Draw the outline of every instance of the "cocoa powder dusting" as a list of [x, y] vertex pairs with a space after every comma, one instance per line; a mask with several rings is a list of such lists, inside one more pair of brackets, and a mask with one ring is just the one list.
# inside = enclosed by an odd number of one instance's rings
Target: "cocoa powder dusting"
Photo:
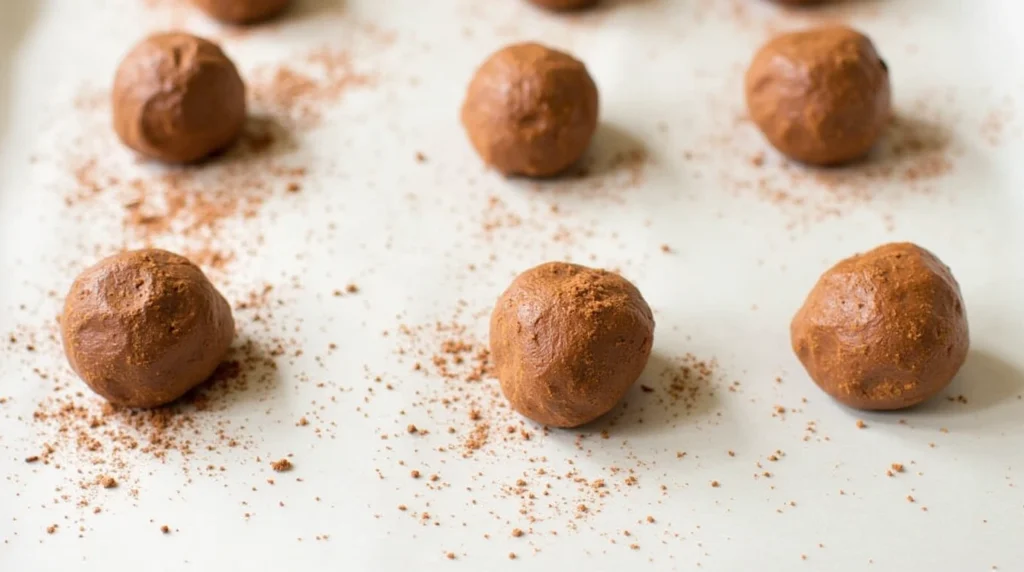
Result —
[[205, 383], [173, 404], [148, 411], [113, 407], [91, 392], [65, 365], [55, 324], [50, 322], [22, 330], [21, 339], [29, 339], [38, 351], [21, 354], [21, 359], [46, 391], [35, 405], [29, 420], [37, 449], [24, 459], [39, 471], [51, 471], [64, 481], [63, 492], [52, 500], [50, 507], [63, 507], [69, 520], [81, 526], [89, 516], [101, 513], [107, 494], [137, 498], [146, 495], [146, 468], [154, 461], [165, 467], [161, 472], [181, 475], [183, 488], [199, 478], [218, 478], [237, 467], [237, 463], [229, 467], [217, 459], [232, 449], [252, 450], [256, 445], [251, 432], [256, 420], [234, 416], [242, 402], [267, 400], [278, 381], [278, 363], [296, 342], [276, 335], [280, 326], [289, 323], [274, 316], [278, 300], [273, 297], [274, 290], [268, 286], [234, 304], [236, 321], [240, 332], [227, 358]]
[[288, 63], [256, 68], [249, 75], [253, 103], [255, 107], [276, 118], [284, 124], [292, 128], [309, 129], [319, 124], [328, 106], [339, 101], [352, 89], [372, 87], [376, 81], [372, 74], [358, 70], [350, 51], [325, 48], [319, 48], [301, 57], [290, 59]]
[[[671, 425], [706, 415], [722, 382], [717, 362], [687, 355], [671, 360], [667, 367], [640, 380], [651, 392], [636, 387], [619, 407], [595, 423], [600, 427], [575, 436], [575, 445], [560, 454], [551, 449], [552, 440], [570, 436], [533, 423], [511, 411], [495, 380], [487, 345], [479, 332], [491, 308], [470, 311], [467, 303], [461, 300], [451, 319], [425, 324], [402, 324], [394, 331], [383, 331], [384, 338], [395, 340], [395, 359], [408, 373], [395, 377], [370, 373], [371, 387], [364, 400], [367, 404], [381, 397], [380, 385], [414, 392], [416, 399], [399, 413], [400, 424], [378, 428], [382, 441], [376, 458], [384, 477], [431, 461], [439, 453], [444, 464], [460, 463], [460, 482], [471, 491], [467, 498], [495, 519], [495, 529], [487, 534], [509, 535], [526, 538], [533, 534], [562, 534], [579, 530], [583, 523], [602, 514], [605, 504], [645, 486], [640, 471], [651, 462], [640, 459], [626, 440], [622, 442], [615, 462], [591, 460], [590, 439], [610, 439], [618, 432], [648, 424]], [[452, 526], [457, 516], [420, 512], [431, 505], [427, 492], [448, 488], [445, 479], [434, 480], [431, 476], [423, 493], [403, 496], [396, 515], [409, 516], [424, 526]], [[397, 456], [389, 443], [400, 438], [415, 439], [431, 455], [420, 460], [416, 454]], [[510, 465], [523, 467], [517, 478], [508, 479], [494, 474], [495, 465], [506, 467]], [[414, 479], [426, 472], [419, 468], [410, 471]], [[513, 510], [498, 510], [512, 502]]]
[[[789, 161], [773, 150], [756, 129], [747, 115], [714, 99], [709, 99], [709, 108], [722, 126], [698, 147], [683, 150], [682, 157], [689, 167], [689, 176], [696, 180], [711, 179], [738, 198], [754, 196], [775, 206], [786, 220], [787, 229], [793, 230], [844, 216], [859, 210], [876, 211], [891, 231], [893, 224], [889, 213], [898, 205], [914, 196], [934, 196], [944, 188], [943, 182], [951, 176], [965, 149], [953, 139], [952, 130], [960, 119], [951, 114], [945, 104], [937, 105], [934, 100], [954, 98], [950, 92], [930, 98], [922, 98], [896, 109], [895, 114], [879, 142], [867, 158], [848, 166], [835, 168], [814, 168]], [[716, 157], [748, 157], [746, 165], [737, 166], [733, 160], [718, 164]]]

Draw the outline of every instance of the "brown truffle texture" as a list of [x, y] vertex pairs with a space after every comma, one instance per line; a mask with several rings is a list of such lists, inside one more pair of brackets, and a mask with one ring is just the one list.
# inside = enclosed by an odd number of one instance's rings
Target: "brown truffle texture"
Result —
[[234, 24], [249, 24], [269, 19], [279, 14], [290, 4], [291, 0], [191, 0], [195, 5], [212, 17], [223, 22]]
[[242, 131], [246, 117], [245, 87], [234, 65], [217, 45], [201, 38], [182, 33], [163, 33], [148, 37], [131, 50], [120, 64], [115, 79], [112, 98], [114, 128], [125, 145], [148, 157], [171, 163], [187, 163], [197, 161], [225, 148], [235, 141]]
[[617, 404], [644, 369], [652, 348], [654, 325], [651, 309], [633, 284], [614, 273], [561, 262], [550, 262], [521, 273], [500, 297], [492, 313], [490, 327], [490, 344], [493, 360], [503, 393], [515, 410], [536, 422], [555, 427], [575, 427], [589, 422], [608, 412]]
[[791, 159], [812, 165], [829, 166], [851, 162], [867, 155], [888, 124], [891, 112], [891, 89], [888, 69], [867, 37], [847, 27], [833, 26], [777, 36], [757, 53], [746, 74], [746, 100], [751, 118], [774, 147]]
[[67, 296], [61, 321], [63, 345], [71, 367], [97, 393], [116, 405], [146, 408], [171, 403], [208, 378], [223, 359], [234, 337], [234, 323], [229, 305], [198, 267], [185, 258], [162, 250], [147, 249], [113, 255], [87, 269], [76, 278]]
[[937, 394], [947, 386], [965, 361], [969, 346], [968, 326], [959, 286], [945, 265], [929, 251], [909, 243], [894, 243], [841, 261], [821, 277], [790, 324], [793, 349], [815, 383], [839, 402], [851, 407], [868, 410], [892, 410], [913, 406]]
[[528, 0], [533, 4], [546, 9], [554, 11], [566, 11], [577, 10], [591, 7], [597, 4], [599, 0]]
[[477, 71], [469, 86], [462, 110], [462, 122], [474, 147], [486, 163], [506, 175], [524, 175], [534, 177], [549, 177], [561, 173], [578, 160], [586, 150], [597, 127], [599, 102], [597, 88], [583, 63], [565, 53], [532, 43], [510, 45], [492, 55]]

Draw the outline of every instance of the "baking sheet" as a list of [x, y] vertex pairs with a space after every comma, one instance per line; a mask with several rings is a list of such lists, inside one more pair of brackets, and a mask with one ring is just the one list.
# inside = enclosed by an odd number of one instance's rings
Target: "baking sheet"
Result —
[[[222, 28], [175, 0], [54, 0], [3, 3], [0, 7], [0, 499], [0, 561], [5, 569], [214, 569], [489, 570], [646, 567], [662, 570], [1015, 570], [1024, 556], [1017, 532], [1023, 524], [1020, 357], [1022, 124], [1016, 112], [1024, 71], [1012, 62], [1024, 51], [1016, 26], [1024, 8], [1011, 0], [966, 3], [949, 0], [848, 1], [813, 11], [786, 10], [762, 1], [610, 0], [599, 12], [553, 17], [515, 1], [304, 0], [279, 23], [245, 30]], [[973, 351], [945, 394], [912, 412], [866, 415], [841, 408], [813, 387], [788, 348], [788, 321], [819, 274], [839, 258], [894, 240], [916, 240], [949, 263], [961, 285], [970, 319]], [[184, 252], [200, 261], [237, 310], [237, 369], [169, 416], [171, 426], [154, 435], [155, 418], [105, 412], [65, 365], [55, 332], [63, 295], [77, 271], [112, 251], [149, 244]], [[651, 365], [624, 405], [593, 427], [546, 432], [503, 409], [492, 379], [478, 379], [490, 305], [516, 272], [553, 258], [617, 269], [638, 284], [655, 311], [657, 330]], [[893, 72], [897, 118], [888, 140], [868, 165], [815, 173], [786, 165], [760, 138], [743, 113], [741, 74], [755, 48], [777, 31], [835, 20], [850, 22], [872, 35]], [[473, 68], [495, 48], [529, 38], [573, 51], [587, 63], [602, 92], [602, 127], [579, 177], [539, 184], [504, 180], [480, 166], [458, 125], [458, 106]], [[203, 169], [176, 171], [138, 161], [118, 145], [109, 128], [106, 91], [120, 56], [146, 32], [178, 27], [219, 39], [249, 81], [254, 118], [243, 145]], [[278, 474], [269, 464], [283, 457], [294, 467]]]

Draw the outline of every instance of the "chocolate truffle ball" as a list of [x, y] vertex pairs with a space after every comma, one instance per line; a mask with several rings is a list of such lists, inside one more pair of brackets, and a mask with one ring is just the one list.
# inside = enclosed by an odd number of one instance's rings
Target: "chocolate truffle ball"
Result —
[[523, 43], [509, 46], [493, 54], [477, 71], [469, 86], [461, 114], [464, 126], [473, 145], [485, 162], [505, 175], [523, 175], [533, 177], [549, 177], [563, 172], [580, 158], [586, 150], [596, 129], [598, 120], [598, 94], [596, 86], [583, 63], [567, 54], [535, 43]]
[[882, 134], [890, 119], [891, 93], [888, 69], [867, 37], [847, 27], [832, 26], [781, 35], [772, 40], [757, 53], [746, 74], [746, 100], [751, 118], [774, 147], [791, 159], [815, 166], [831, 166], [851, 162], [866, 156]]
[[641, 374], [648, 360], [653, 342], [654, 322], [651, 309], [633, 284], [616, 274], [573, 264], [552, 261], [521, 273], [500, 297], [492, 313], [490, 327], [490, 344], [493, 360], [503, 393], [515, 410], [538, 423], [558, 427], [574, 427], [590, 422], [612, 409]]
[[794, 351], [816, 384], [838, 401], [853, 408], [869, 410], [893, 410], [913, 406], [937, 394], [947, 386], [966, 359], [969, 345], [968, 325], [959, 287], [948, 268], [929, 251], [910, 243], [887, 244], [839, 262], [821, 277], [791, 323], [791, 338]]
[[223, 22], [233, 24], [250, 24], [272, 18], [281, 12], [290, 4], [291, 0], [191, 0], [195, 5], [212, 17]]
[[246, 119], [245, 87], [234, 65], [218, 46], [204, 39], [183, 33], [161, 33], [146, 38], [127, 54], [117, 71], [112, 94], [114, 128], [124, 144], [145, 156], [170, 163], [188, 163], [202, 159], [227, 147], [239, 137]]
[[118, 254], [102, 260], [78, 275], [67, 295], [61, 321], [61, 331], [64, 349], [71, 367], [97, 393], [115, 405], [143, 408], [155, 407], [172, 402], [208, 378], [223, 359], [234, 337], [234, 323], [229, 305], [198, 267], [185, 258], [162, 250], [147, 249]]
[[581, 9], [591, 7], [597, 4], [599, 0], [528, 0], [533, 4], [546, 9], [554, 11], [568, 11]]

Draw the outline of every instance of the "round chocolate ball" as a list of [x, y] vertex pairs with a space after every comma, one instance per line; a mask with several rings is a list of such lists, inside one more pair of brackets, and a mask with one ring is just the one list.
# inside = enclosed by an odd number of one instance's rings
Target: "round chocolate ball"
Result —
[[184, 257], [161, 250], [147, 249], [118, 254], [102, 260], [78, 275], [67, 295], [61, 320], [61, 331], [64, 349], [71, 367], [97, 393], [115, 405], [140, 408], [156, 407], [174, 401], [208, 378], [224, 358], [234, 336], [234, 322], [229, 305], [198, 267]]
[[599, 0], [529, 0], [530, 3], [543, 8], [554, 11], [566, 11], [577, 10], [591, 7], [597, 4]]
[[583, 63], [567, 54], [535, 43], [523, 43], [509, 46], [493, 54], [477, 71], [469, 86], [461, 114], [463, 123], [472, 144], [486, 163], [507, 176], [522, 175], [533, 177], [549, 177], [563, 172], [584, 154], [597, 127], [599, 102], [597, 88]]
[[277, 15], [290, 5], [291, 0], [191, 0], [195, 5], [212, 17], [223, 22], [233, 24], [250, 24], [269, 19]]
[[198, 161], [231, 145], [241, 134], [246, 118], [245, 86], [235, 66], [217, 45], [204, 39], [184, 33], [161, 33], [146, 38], [128, 53], [118, 68], [114, 83], [112, 99], [114, 129], [124, 144], [147, 157], [170, 163], [188, 163]]
[[891, 89], [888, 69], [870, 40], [859, 32], [843, 26], [831, 26], [778, 36], [763, 47], [755, 56], [746, 74], [746, 100], [751, 118], [774, 147], [791, 159], [815, 166], [832, 166], [851, 162], [866, 156], [885, 130], [891, 116]]
[[611, 410], [638, 378], [645, 367], [651, 351], [655, 326], [651, 309], [634, 285], [617, 274], [568, 263], [552, 262], [535, 267], [520, 274], [500, 297], [492, 313], [490, 325], [490, 346], [493, 360], [503, 393], [515, 410], [538, 423], [556, 427], [574, 427], [590, 422]]
[[937, 394], [947, 386], [965, 361], [969, 346], [968, 324], [959, 287], [948, 267], [929, 251], [910, 243], [895, 243], [843, 260], [822, 275], [791, 323], [791, 338], [793, 349], [815, 383], [836, 400], [850, 407], [867, 410], [894, 410], [913, 406]]

